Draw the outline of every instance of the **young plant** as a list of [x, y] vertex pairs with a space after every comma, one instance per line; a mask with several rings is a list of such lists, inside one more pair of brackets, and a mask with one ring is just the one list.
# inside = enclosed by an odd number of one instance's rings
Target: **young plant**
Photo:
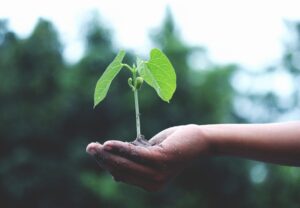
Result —
[[154, 88], [160, 98], [164, 101], [169, 102], [173, 95], [176, 89], [176, 76], [175, 71], [171, 63], [167, 57], [163, 52], [155, 48], [151, 50], [150, 56], [150, 60], [146, 61], [137, 58], [136, 64], [132, 66], [122, 62], [125, 55], [125, 51], [121, 50], [114, 59], [109, 65], [104, 72], [97, 82], [95, 89], [94, 96], [94, 109], [106, 96], [112, 81], [115, 78], [122, 68], [128, 69], [132, 76], [128, 80], [129, 86], [133, 92], [134, 96], [135, 111], [136, 119], [136, 127], [137, 135], [136, 139], [132, 144], [138, 145], [149, 146], [148, 142], [141, 133], [141, 129], [139, 108], [138, 93], [144, 81], [149, 85]]

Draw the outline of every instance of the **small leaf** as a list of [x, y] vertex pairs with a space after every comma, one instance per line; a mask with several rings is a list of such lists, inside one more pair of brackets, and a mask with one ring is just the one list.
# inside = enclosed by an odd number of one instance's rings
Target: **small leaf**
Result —
[[173, 95], [176, 89], [176, 76], [175, 71], [171, 63], [165, 54], [158, 49], [152, 49], [150, 55], [150, 59], [149, 61], [142, 64], [140, 64], [140, 74], [146, 82], [148, 84], [155, 89], [157, 93], [161, 99], [167, 102], [169, 102]]
[[97, 82], [95, 89], [94, 96], [94, 108], [106, 97], [107, 93], [112, 81], [120, 71], [122, 67], [122, 61], [125, 55], [125, 51], [121, 50], [117, 55], [113, 61], [111, 62], [102, 75]]

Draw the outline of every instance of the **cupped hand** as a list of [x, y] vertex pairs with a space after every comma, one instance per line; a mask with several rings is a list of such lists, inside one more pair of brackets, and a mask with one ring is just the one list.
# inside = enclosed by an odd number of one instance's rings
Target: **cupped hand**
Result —
[[173, 178], [179, 173], [191, 162], [200, 155], [205, 155], [210, 154], [209, 142], [205, 138], [204, 134], [200, 126], [191, 124], [189, 125], [178, 126], [169, 128], [162, 131], [149, 140], [149, 141], [152, 146], [147, 147], [137, 146], [130, 143], [113, 140], [107, 141], [102, 145], [98, 143], [92, 143], [87, 146], [87, 152], [95, 157], [99, 164], [105, 169], [109, 171], [116, 181], [120, 181], [137, 186], [149, 191], [157, 191], [163, 188], [165, 184]]

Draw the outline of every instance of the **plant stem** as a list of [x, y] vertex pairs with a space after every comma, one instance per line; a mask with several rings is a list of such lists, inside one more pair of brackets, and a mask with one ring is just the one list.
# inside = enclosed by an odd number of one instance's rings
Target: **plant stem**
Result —
[[126, 68], [132, 72], [133, 74], [134, 72], [132, 71], [134, 71], [132, 67], [131, 67], [127, 64], [122, 64], [122, 66]]
[[140, 138], [141, 137], [140, 122], [139, 104], [138, 99], [138, 91], [136, 88], [134, 91], [135, 110], [136, 118], [136, 124], [137, 134], [137, 138]]
[[[139, 139], [141, 136], [141, 132], [140, 117], [139, 108], [138, 93], [138, 89], [135, 88], [133, 91], [134, 93], [135, 111], [136, 121], [137, 139]], [[136, 80], [136, 76], [137, 72], [136, 68], [133, 68], [132, 72], [133, 76], [133, 82], [135, 86]]]

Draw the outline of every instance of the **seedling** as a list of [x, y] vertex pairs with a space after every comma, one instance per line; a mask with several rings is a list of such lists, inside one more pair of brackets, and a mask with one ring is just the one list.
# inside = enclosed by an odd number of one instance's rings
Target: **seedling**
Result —
[[138, 92], [141, 88], [144, 81], [153, 88], [154, 88], [160, 98], [164, 101], [169, 102], [173, 95], [176, 89], [176, 76], [175, 71], [171, 63], [167, 57], [163, 52], [155, 48], [151, 50], [150, 56], [150, 60], [146, 61], [137, 58], [136, 63], [131, 66], [122, 62], [125, 55], [125, 51], [121, 50], [114, 59], [109, 65], [104, 72], [97, 82], [95, 89], [94, 96], [94, 109], [106, 96], [112, 81], [123, 68], [129, 69], [131, 76], [128, 80], [128, 84], [132, 91], [133, 91], [135, 108], [136, 124], [137, 137], [133, 144], [137, 145], [148, 146], [151, 144], [147, 141], [141, 133], [140, 114], [139, 109]]

